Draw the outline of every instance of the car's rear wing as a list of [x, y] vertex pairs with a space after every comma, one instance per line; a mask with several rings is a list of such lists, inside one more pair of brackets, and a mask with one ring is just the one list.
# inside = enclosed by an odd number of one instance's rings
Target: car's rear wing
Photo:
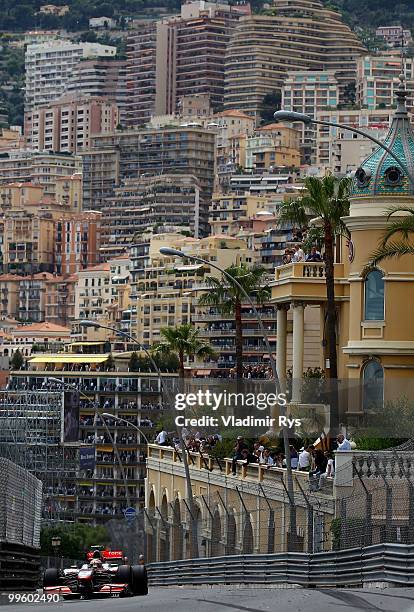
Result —
[[[102, 560], [106, 560], [121, 559], [125, 556], [124, 555], [122, 551], [116, 551], [102, 550], [104, 551], [100, 551], [100, 556]], [[87, 553], [87, 559], [89, 560], [93, 558], [94, 552], [95, 551], [91, 551]]]

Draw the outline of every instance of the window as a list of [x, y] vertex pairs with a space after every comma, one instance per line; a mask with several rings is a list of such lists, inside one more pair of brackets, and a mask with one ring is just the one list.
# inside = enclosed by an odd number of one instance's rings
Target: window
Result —
[[384, 282], [382, 273], [376, 269], [368, 273], [365, 279], [365, 311], [364, 316], [365, 320], [369, 320], [380, 321], [384, 320]]
[[364, 411], [379, 407], [383, 404], [384, 381], [384, 375], [382, 366], [380, 362], [374, 359], [367, 362], [363, 370], [363, 387], [362, 391], [363, 403], [362, 407]]

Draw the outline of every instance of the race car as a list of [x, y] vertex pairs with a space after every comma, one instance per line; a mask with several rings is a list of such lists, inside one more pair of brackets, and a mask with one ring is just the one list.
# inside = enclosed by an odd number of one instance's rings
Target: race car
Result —
[[92, 547], [86, 556], [87, 562], [80, 567], [75, 565], [65, 569], [50, 568], [45, 570], [43, 578], [43, 593], [60, 595], [65, 599], [77, 598], [88, 599], [101, 596], [125, 596], [148, 595], [148, 579], [145, 565], [129, 565], [122, 551], [116, 551], [108, 550], [103, 547]]

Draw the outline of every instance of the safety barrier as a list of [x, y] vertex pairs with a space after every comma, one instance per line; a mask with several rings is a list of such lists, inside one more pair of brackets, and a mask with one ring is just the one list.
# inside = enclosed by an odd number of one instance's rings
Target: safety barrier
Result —
[[408, 586], [414, 585], [414, 545], [394, 544], [380, 544], [361, 548], [317, 553], [313, 554], [292, 552], [266, 555], [242, 555], [221, 557], [192, 559], [148, 564], [150, 586], [184, 585], [247, 584], [278, 585], [290, 584], [302, 587], [361, 586], [371, 583], [384, 583]]
[[0, 542], [0, 592], [10, 592], [23, 591], [28, 592], [33, 591], [39, 586], [40, 574], [40, 551], [23, 545], [5, 542]]

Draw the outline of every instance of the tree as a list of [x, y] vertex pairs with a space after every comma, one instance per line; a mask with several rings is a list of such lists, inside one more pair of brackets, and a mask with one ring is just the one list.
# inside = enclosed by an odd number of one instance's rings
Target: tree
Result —
[[24, 364], [24, 359], [23, 355], [18, 348], [14, 353], [11, 360], [11, 369], [14, 370], [21, 370]]
[[334, 242], [337, 235], [349, 235], [348, 231], [341, 218], [349, 213], [349, 202], [348, 195], [351, 179], [346, 178], [338, 179], [333, 176], [326, 176], [321, 179], [316, 177], [309, 177], [305, 179], [304, 185], [307, 190], [307, 194], [298, 199], [289, 201], [282, 205], [279, 218], [279, 224], [292, 223], [300, 227], [307, 225], [309, 216], [318, 218], [323, 229], [323, 242], [325, 250], [325, 271], [327, 302], [327, 320], [328, 348], [330, 364], [329, 374], [331, 379], [338, 379], [337, 362], [336, 315], [334, 277]]
[[260, 115], [263, 123], [271, 123], [275, 120], [273, 116], [275, 112], [280, 109], [281, 101], [281, 94], [278, 90], [265, 95], [262, 101], [260, 108]]
[[180, 379], [184, 379], [184, 368], [185, 358], [199, 357], [201, 359], [213, 356], [214, 352], [209, 345], [200, 340], [199, 335], [199, 330], [195, 328], [190, 324], [184, 324], [174, 327], [165, 327], [161, 328], [160, 333], [162, 341], [154, 346], [155, 353], [160, 353], [166, 355], [174, 353], [178, 356], [179, 364], [178, 370]]
[[58, 536], [62, 540], [59, 549], [59, 555], [75, 560], [81, 560], [85, 558], [85, 554], [91, 545], [104, 545], [109, 544], [110, 538], [106, 527], [102, 526], [95, 527], [84, 524], [77, 524], [73, 526], [65, 525], [46, 526], [42, 528], [40, 540], [42, 556], [55, 556], [55, 551], [52, 545], [52, 538]]
[[134, 372], [136, 372], [140, 370], [140, 360], [136, 352], [133, 352], [130, 357], [129, 364], [129, 371]]
[[[410, 239], [414, 238], [414, 208], [406, 207], [388, 208], [388, 221], [397, 213], [408, 213], [403, 216], [399, 216], [398, 219], [392, 219], [392, 221], [385, 231], [377, 249], [371, 254], [370, 261], [371, 266], [375, 266], [386, 259], [398, 258], [404, 255], [414, 255], [414, 243]], [[395, 236], [400, 236], [400, 238], [395, 240]]]
[[[241, 310], [245, 297], [239, 288], [224, 277], [220, 278], [214, 277], [208, 277], [204, 280], [209, 288], [201, 297], [199, 301], [200, 305], [216, 307], [220, 313], [226, 315], [233, 314], [235, 322], [236, 376], [239, 381], [243, 376], [243, 334]], [[265, 268], [258, 266], [249, 267], [245, 263], [239, 266], [233, 265], [224, 271], [239, 282], [248, 295], [254, 296], [258, 304], [261, 304], [270, 298], [270, 289], [263, 285], [266, 272]]]

